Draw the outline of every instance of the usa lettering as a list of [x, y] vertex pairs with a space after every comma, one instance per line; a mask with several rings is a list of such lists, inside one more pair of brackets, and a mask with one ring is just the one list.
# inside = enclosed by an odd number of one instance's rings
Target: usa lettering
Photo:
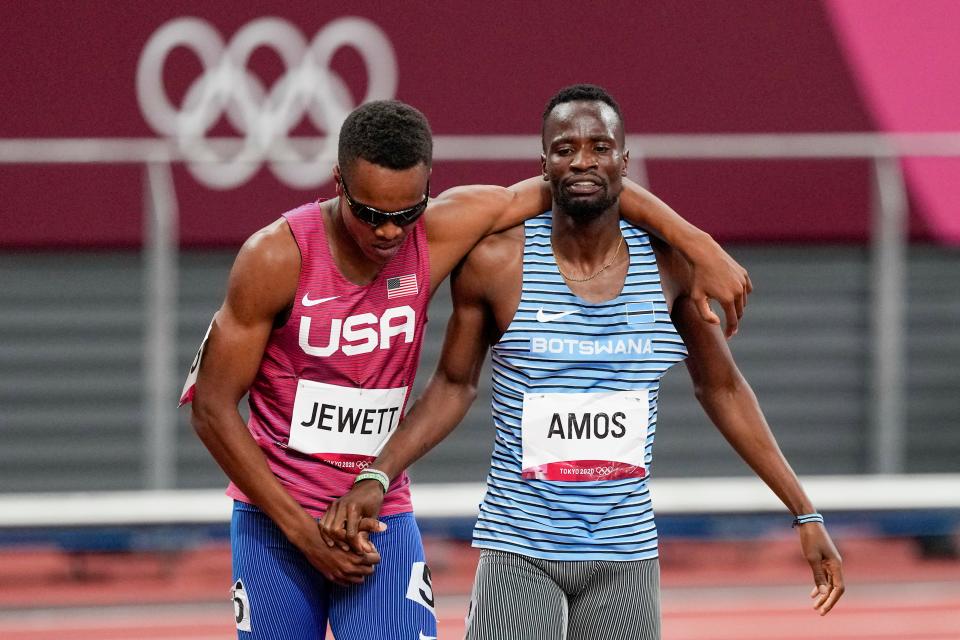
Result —
[[299, 345], [306, 354], [318, 357], [328, 357], [341, 350], [347, 356], [369, 353], [377, 349], [390, 349], [394, 336], [402, 336], [405, 344], [414, 340], [415, 320], [415, 311], [407, 305], [387, 309], [381, 318], [370, 312], [341, 319], [332, 319], [326, 345], [322, 346], [311, 344], [311, 332], [312, 318], [305, 315], [301, 317], [299, 331]]
[[331, 404], [314, 402], [309, 419], [300, 423], [304, 428], [314, 427], [321, 430], [343, 433], [370, 435], [380, 434], [384, 432], [390, 433], [396, 424], [396, 419], [400, 408], [396, 407], [377, 409], [363, 409], [352, 407], [344, 407]]
[[616, 412], [611, 415], [602, 412], [598, 413], [567, 413], [565, 418], [559, 413], [553, 413], [547, 436], [548, 438], [569, 439], [589, 439], [622, 438], [626, 432], [625, 424], [626, 416], [623, 412]]

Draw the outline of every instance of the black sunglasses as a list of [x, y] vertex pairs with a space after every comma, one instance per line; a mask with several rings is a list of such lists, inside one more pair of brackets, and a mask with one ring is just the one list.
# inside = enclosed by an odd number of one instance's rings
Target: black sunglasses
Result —
[[373, 227], [378, 227], [390, 220], [397, 226], [405, 226], [413, 223], [423, 214], [427, 207], [429, 199], [429, 180], [426, 188], [426, 192], [422, 201], [411, 207], [391, 212], [386, 212], [356, 201], [352, 197], [341, 175], [340, 184], [347, 202], [354, 215], [363, 222]]

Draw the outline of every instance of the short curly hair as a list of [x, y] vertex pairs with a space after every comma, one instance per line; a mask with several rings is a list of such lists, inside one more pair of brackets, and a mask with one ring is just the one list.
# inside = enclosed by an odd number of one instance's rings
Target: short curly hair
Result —
[[597, 101], [606, 104], [612, 108], [623, 126], [623, 116], [619, 105], [613, 97], [604, 89], [598, 86], [590, 84], [578, 84], [564, 87], [552, 97], [547, 104], [542, 115], [541, 138], [544, 132], [547, 120], [554, 109], [560, 104], [577, 101]]
[[394, 100], [382, 100], [365, 103], [350, 113], [341, 127], [338, 148], [338, 161], [342, 172], [349, 173], [354, 161], [359, 158], [390, 169], [399, 170], [408, 169], [422, 163], [430, 168], [432, 161], [432, 132], [425, 116], [418, 110], [402, 102]]

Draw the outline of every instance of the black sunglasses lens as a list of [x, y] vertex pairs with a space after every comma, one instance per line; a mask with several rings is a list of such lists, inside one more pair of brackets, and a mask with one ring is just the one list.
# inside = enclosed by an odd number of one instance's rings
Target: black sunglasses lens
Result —
[[387, 214], [362, 205], [358, 205], [353, 209], [355, 216], [365, 223], [372, 226], [377, 227], [389, 221], [393, 222], [396, 226], [405, 226], [417, 220], [426, 209], [426, 202], [412, 208], [391, 214]]
[[[423, 201], [411, 208], [391, 213], [385, 213], [361, 203], [354, 201], [344, 181], [341, 178], [340, 183], [344, 191], [344, 195], [351, 210], [358, 219], [371, 226], [378, 227], [389, 221], [399, 226], [405, 226], [417, 220], [427, 208], [430, 195], [425, 195]], [[427, 194], [429, 194], [429, 181], [427, 187]]]
[[426, 202], [425, 202], [410, 209], [400, 212], [394, 216], [390, 217], [400, 226], [404, 226], [412, 223], [418, 219], [426, 209]]
[[382, 213], [362, 205], [355, 205], [352, 209], [356, 217], [366, 224], [373, 226], [378, 226], [384, 223], [386, 218]]

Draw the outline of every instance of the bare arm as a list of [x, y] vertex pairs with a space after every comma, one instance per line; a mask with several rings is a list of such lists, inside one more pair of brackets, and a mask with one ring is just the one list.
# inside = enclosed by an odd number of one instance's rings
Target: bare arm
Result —
[[701, 318], [711, 324], [719, 324], [719, 319], [709, 307], [709, 298], [717, 300], [724, 312], [726, 320], [725, 334], [728, 338], [736, 333], [749, 294], [752, 290], [752, 283], [746, 270], [740, 265], [707, 234], [688, 222], [656, 196], [630, 180], [624, 179], [624, 187], [621, 197], [621, 215], [630, 222], [654, 234], [679, 252], [693, 268], [689, 294]]
[[[427, 213], [427, 228], [431, 254], [431, 282], [434, 290], [475, 244], [485, 236], [513, 227], [551, 208], [552, 200], [549, 184], [539, 177], [525, 180], [508, 188], [479, 185], [458, 187], [445, 191], [432, 201]], [[707, 234], [689, 223], [657, 197], [636, 183], [624, 178], [621, 199], [621, 215], [631, 223], [654, 234], [678, 250], [694, 268], [690, 294], [702, 319], [719, 325], [719, 319], [710, 308], [708, 298], [719, 301], [726, 317], [726, 336], [735, 334], [752, 284], [746, 271]]]
[[[794, 515], [814, 513], [814, 507], [782, 453], [764, 417], [752, 390], [739, 371], [723, 338], [716, 327], [702, 321], [689, 298], [680, 298], [674, 305], [672, 317], [688, 349], [687, 366], [694, 384], [696, 397], [716, 427], [742, 458], [773, 491]], [[823, 524], [811, 523], [798, 526], [803, 554], [811, 566], [815, 582], [814, 607], [824, 616], [844, 593], [841, 559]]]
[[342, 583], [360, 582], [371, 572], [375, 554], [363, 561], [359, 556], [328, 547], [321, 539], [317, 523], [285, 490], [271, 471], [265, 457], [244, 423], [237, 405], [254, 380], [276, 316], [284, 311], [291, 302], [296, 290], [300, 261], [299, 252], [285, 222], [278, 222], [252, 236], [240, 251], [231, 272], [225, 301], [215, 316], [199, 370], [192, 407], [191, 421], [199, 437], [229, 478], [274, 521], [288, 539], [306, 554], [309, 561], [332, 580]]
[[[478, 248], [454, 273], [451, 279], [454, 307], [447, 329], [440, 361], [425, 390], [412, 407], [371, 467], [386, 473], [392, 480], [446, 437], [460, 423], [477, 395], [477, 384], [490, 341], [488, 337], [492, 321], [484, 298], [482, 270], [477, 263]], [[384, 494], [381, 486], [377, 481], [365, 480], [358, 483], [344, 496], [332, 504], [322, 522], [325, 535], [347, 541], [353, 549], [359, 549], [358, 526], [362, 519], [378, 517]]]
[[549, 185], [537, 176], [506, 187], [487, 185], [476, 185], [455, 187], [443, 192], [431, 201], [426, 214], [428, 240], [430, 245], [432, 291], [436, 290], [439, 285], [478, 242], [488, 235], [513, 227], [550, 209], [552, 200]]

